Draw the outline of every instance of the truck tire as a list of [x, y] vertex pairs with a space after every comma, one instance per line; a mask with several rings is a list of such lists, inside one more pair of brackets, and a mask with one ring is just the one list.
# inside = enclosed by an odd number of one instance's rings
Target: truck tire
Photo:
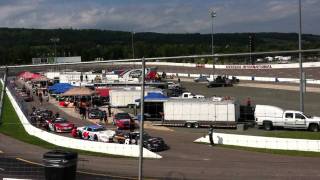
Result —
[[264, 129], [268, 131], [272, 130], [273, 128], [272, 122], [264, 122], [263, 125]]
[[194, 126], [194, 128], [199, 128], [200, 127], [199, 123], [195, 123]]
[[192, 128], [192, 123], [186, 123], [186, 127], [188, 128]]
[[318, 124], [310, 124], [309, 126], [309, 130], [313, 132], [318, 132], [319, 130], [319, 128]]

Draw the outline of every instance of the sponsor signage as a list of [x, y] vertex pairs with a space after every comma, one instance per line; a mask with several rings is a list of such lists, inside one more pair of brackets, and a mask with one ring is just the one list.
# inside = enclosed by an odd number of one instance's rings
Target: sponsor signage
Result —
[[226, 69], [272, 69], [272, 67], [269, 63], [268, 65], [226, 65]]

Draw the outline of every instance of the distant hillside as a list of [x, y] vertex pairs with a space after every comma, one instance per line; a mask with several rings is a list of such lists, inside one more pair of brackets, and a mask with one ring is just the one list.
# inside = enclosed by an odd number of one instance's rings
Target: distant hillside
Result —
[[[22, 29], [0, 28], [0, 56], [1, 64], [20, 64], [31, 63], [31, 57], [44, 57], [53, 56], [54, 52], [54, 44], [49, 39], [57, 37], [61, 40], [57, 44], [57, 56], [82, 56], [83, 61], [91, 61], [98, 57], [102, 57], [105, 59], [113, 59], [132, 58], [131, 39], [131, 33], [127, 32], [89, 29], [87, 30], [61, 29], [45, 30], [41, 29]], [[184, 55], [199, 54], [211, 54], [211, 34], [171, 34], [149, 33], [135, 33], [134, 37], [135, 57], [152, 57]], [[255, 33], [255, 50], [259, 51], [282, 50], [297, 49], [298, 34], [293, 33]], [[248, 52], [249, 33], [238, 33], [222, 34], [214, 34], [215, 53]], [[303, 35], [303, 48], [307, 49], [312, 48], [320, 48], [320, 35]]]

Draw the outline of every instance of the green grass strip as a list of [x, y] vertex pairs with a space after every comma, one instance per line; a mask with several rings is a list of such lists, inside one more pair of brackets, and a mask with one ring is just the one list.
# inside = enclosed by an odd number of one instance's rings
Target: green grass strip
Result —
[[26, 132], [17, 115], [8, 97], [6, 95], [4, 98], [4, 109], [2, 119], [2, 123], [0, 126], [0, 133], [4, 134], [11, 137], [23, 142], [41, 147], [52, 150], [53, 149], [59, 149], [69, 151], [77, 152], [80, 154], [84, 155], [88, 155], [104, 157], [128, 158], [135, 158], [133, 157], [128, 157], [109, 154], [93, 152], [74, 149], [62, 147], [54, 145], [34, 136], [30, 135]]

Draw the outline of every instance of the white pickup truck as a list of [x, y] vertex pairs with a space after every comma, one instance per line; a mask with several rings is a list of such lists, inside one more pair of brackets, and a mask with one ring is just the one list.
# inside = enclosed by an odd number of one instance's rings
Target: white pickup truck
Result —
[[196, 98], [194, 99], [199, 99], [206, 98], [202, 95], [195, 95], [189, 92], [186, 92], [182, 94], [181, 97], [182, 98], [189, 99]]
[[255, 118], [257, 125], [264, 128], [266, 130], [271, 130], [275, 127], [279, 127], [295, 129], [306, 129], [314, 132], [318, 132], [319, 131], [320, 123], [320, 117], [310, 117], [306, 115], [299, 111], [288, 110], [284, 111], [284, 110], [278, 107], [266, 105], [256, 105], [255, 112]]

